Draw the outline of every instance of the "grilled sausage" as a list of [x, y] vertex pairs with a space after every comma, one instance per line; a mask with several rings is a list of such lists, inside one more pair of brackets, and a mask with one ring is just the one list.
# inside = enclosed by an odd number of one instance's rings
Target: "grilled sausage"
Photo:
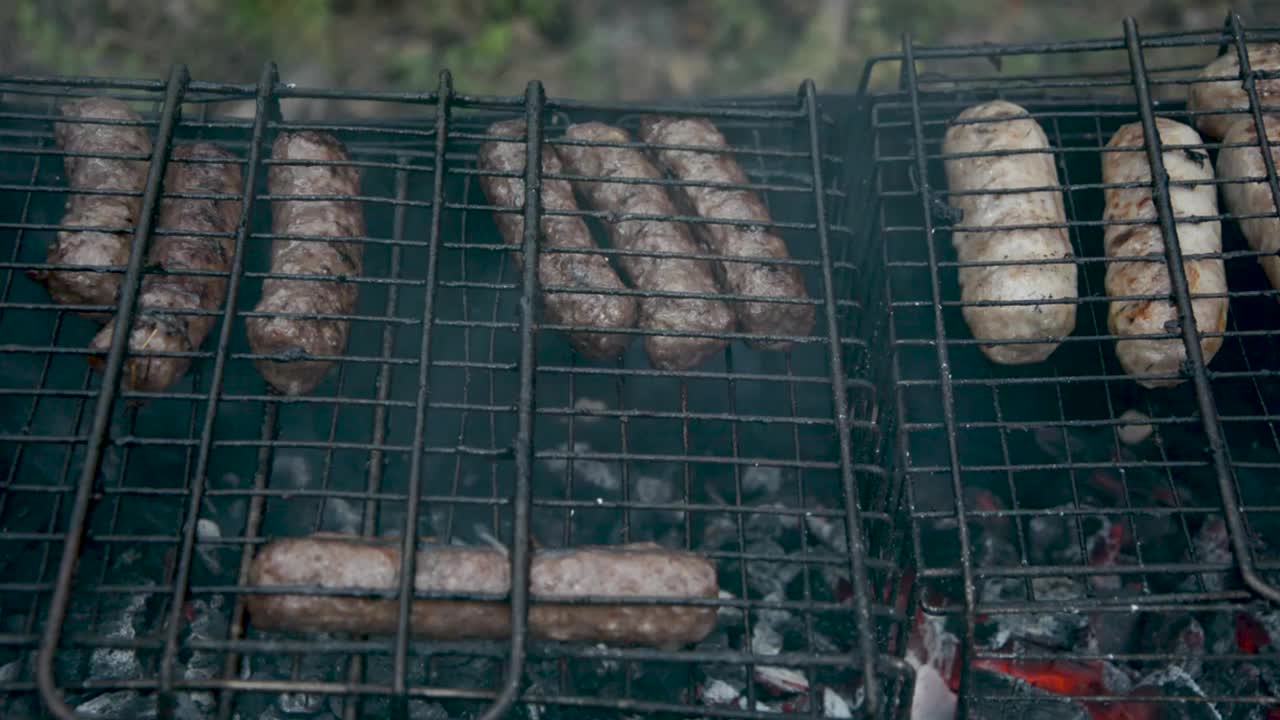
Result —
[[[608, 182], [615, 179], [656, 180], [662, 176], [640, 150], [634, 148], [559, 144], [555, 149], [572, 174], [599, 177], [604, 182], [584, 182], [577, 184], [594, 208], [616, 215], [675, 215], [674, 203], [660, 185]], [[659, 369], [678, 370], [692, 368], [727, 345], [727, 339], [695, 336], [680, 333], [726, 333], [732, 330], [734, 319], [726, 302], [711, 298], [646, 297], [640, 301], [640, 324], [645, 330], [672, 333], [668, 335], [650, 335], [645, 338], [646, 351], [652, 364]], [[720, 292], [709, 262], [690, 258], [622, 255], [618, 261], [636, 289], [649, 292], [712, 294]], [[657, 220], [610, 220], [608, 224], [613, 247], [620, 250], [659, 253], [701, 254], [705, 252], [684, 224]], [[570, 126], [565, 133], [569, 140], [609, 143], [633, 142], [625, 130], [594, 122]]]
[[[532, 557], [530, 588], [535, 598], [529, 610], [529, 626], [535, 637], [560, 641], [576, 641], [674, 648], [701, 640], [715, 627], [716, 611], [712, 606], [629, 604], [558, 604], [538, 597], [681, 598], [716, 598], [718, 587], [713, 563], [696, 554], [664, 549], [651, 542], [619, 546], [538, 551]], [[389, 589], [398, 586], [400, 566], [400, 546], [377, 541], [329, 535], [273, 540], [257, 552], [248, 575], [251, 586], [301, 586], [331, 589]], [[398, 603], [395, 599], [254, 593], [245, 600], [254, 624], [263, 629], [296, 632], [346, 632], [366, 634], [391, 634], [396, 631]], [[443, 546], [418, 551], [413, 585], [418, 592], [505, 594], [510, 590], [509, 559], [501, 548]], [[498, 639], [510, 635], [509, 606], [495, 602], [421, 599], [413, 601], [410, 621], [413, 634], [425, 639], [448, 640]]]
[[[1184, 342], [1178, 335], [1178, 318], [1166, 264], [1162, 259], [1166, 250], [1150, 188], [1151, 174], [1144, 146], [1144, 134], [1140, 122], [1122, 126], [1109, 141], [1101, 162], [1104, 184], [1141, 183], [1134, 187], [1106, 188], [1104, 218], [1107, 223], [1104, 238], [1107, 257], [1150, 257], [1154, 261], [1113, 261], [1106, 264], [1105, 287], [1109, 296], [1157, 296], [1150, 299], [1112, 300], [1107, 323], [1113, 335], [1175, 334], [1170, 338], [1117, 340], [1116, 355], [1127, 374], [1174, 376], [1138, 379], [1140, 385], [1150, 388], [1178, 385], [1184, 378], [1176, 377], [1186, 357]], [[1177, 221], [1176, 227], [1183, 255], [1218, 253], [1219, 257], [1183, 261], [1196, 324], [1201, 333], [1221, 333], [1225, 328], [1228, 300], [1224, 297], [1201, 297], [1208, 294], [1225, 294], [1227, 287], [1221, 249], [1221, 224], [1217, 219], [1201, 222]], [[1201, 146], [1202, 139], [1193, 128], [1171, 120], [1157, 117], [1157, 126], [1164, 149], [1163, 161], [1171, 183], [1213, 179], [1214, 171], [1208, 154]], [[1215, 186], [1208, 184], [1169, 186], [1170, 198], [1175, 218], [1210, 217], [1218, 215]], [[1205, 361], [1209, 362], [1222, 344], [1221, 335], [1200, 338]]]
[[[681, 185], [677, 191], [701, 218], [723, 220], [745, 220], [755, 224], [746, 226], [712, 223], [695, 225], [700, 235], [712, 251], [727, 259], [719, 263], [720, 275], [727, 290], [733, 294], [790, 300], [808, 300], [802, 272], [797, 266], [738, 261], [747, 258], [786, 260], [791, 256], [783, 239], [767, 228], [773, 222], [764, 204], [756, 193], [747, 190], [699, 185]], [[644, 142], [659, 145], [707, 147], [710, 152], [665, 148], [655, 150], [658, 160], [684, 182], [744, 185], [750, 182], [733, 155], [722, 153], [729, 146], [717, 127], [705, 118], [648, 117], [641, 121], [640, 136]], [[814, 305], [763, 301], [733, 303], [743, 333], [768, 336], [806, 336], [811, 332], [815, 315]], [[793, 345], [793, 340], [761, 338], [747, 342], [758, 349], [787, 350]]]
[[[276, 390], [289, 395], [305, 394], [318, 386], [334, 362], [331, 358], [344, 352], [349, 334], [349, 320], [323, 316], [348, 315], [354, 312], [358, 296], [358, 286], [346, 280], [360, 274], [362, 267], [362, 245], [358, 242], [325, 239], [361, 237], [366, 233], [362, 207], [356, 197], [360, 189], [359, 169], [338, 163], [350, 161], [345, 147], [331, 134], [312, 131], [282, 133], [273, 144], [273, 163], [269, 172], [269, 190], [276, 197], [295, 195], [330, 196], [324, 199], [273, 201], [273, 232], [281, 236], [272, 241], [272, 274], [315, 276], [315, 280], [272, 278], [264, 281], [262, 297], [254, 311], [262, 315], [246, 320], [248, 338], [254, 353], [276, 357], [254, 361], [262, 375]], [[279, 164], [283, 162], [327, 162], [323, 165]]]
[[[945, 161], [950, 206], [963, 211], [962, 225], [973, 230], [953, 232], [952, 242], [962, 263], [1071, 259], [1073, 254], [1066, 228], [1062, 193], [1058, 190], [981, 194], [986, 191], [1055, 187], [1060, 184], [1046, 134], [1025, 109], [1006, 101], [993, 101], [968, 108], [958, 116], [957, 121], [987, 121], [952, 125], [946, 133], [942, 152], [950, 157]], [[982, 351], [993, 362], [1010, 365], [1043, 362], [1075, 328], [1078, 268], [1069, 262], [1010, 265], [963, 265], [958, 271], [964, 318], [976, 339], [994, 341], [1036, 341], [982, 345]], [[1000, 230], [1000, 226], [1045, 226], [1039, 228]], [[1041, 304], [1028, 304], [1038, 300], [1066, 301]], [[975, 303], [1023, 303], [980, 305]]]
[[[552, 323], [596, 329], [600, 332], [576, 331], [569, 334], [570, 342], [578, 352], [592, 359], [603, 360], [617, 357], [625, 351], [631, 339], [626, 333], [609, 332], [633, 327], [636, 320], [636, 301], [632, 296], [555, 292], [545, 292], [544, 296], [545, 312]], [[543, 286], [561, 286], [584, 290], [626, 290], [625, 286], [604, 255], [544, 252], [538, 256], [539, 283]], [[582, 217], [543, 214], [539, 240], [543, 248], [598, 249]], [[526, 147], [522, 142], [487, 142], [479, 148], [479, 166], [486, 170], [521, 173], [525, 170]], [[500, 207], [522, 209], [524, 205], [524, 181], [517, 177], [482, 175], [479, 181], [490, 203]], [[579, 209], [568, 181], [543, 178], [541, 187], [544, 211], [571, 211]], [[518, 247], [523, 241], [523, 216], [513, 213], [494, 213], [495, 221], [505, 242]], [[489, 135], [520, 140], [524, 138], [524, 123], [521, 119], [496, 122], [488, 128]], [[542, 149], [543, 174], [563, 173], [559, 159], [549, 146]], [[522, 256], [517, 252], [514, 256], [520, 263]]]
[[[166, 390], [186, 372], [192, 360], [186, 357], [138, 356], [156, 352], [192, 352], [198, 349], [214, 323], [214, 315], [191, 315], [188, 310], [215, 310], [223, 303], [227, 280], [221, 275], [191, 275], [186, 272], [227, 273], [235, 244], [230, 234], [235, 230], [242, 206], [238, 199], [186, 198], [168, 197], [161, 202], [158, 227], [166, 232], [153, 238], [148, 253], [148, 265], [163, 272], [145, 275], [137, 302], [138, 308], [129, 340], [130, 353], [123, 381], [129, 389], [156, 392]], [[173, 194], [235, 194], [241, 192], [241, 172], [232, 155], [214, 144], [202, 143], [175, 148], [166, 173], [165, 192]], [[104, 351], [110, 346], [116, 322], [114, 318], [92, 339], [91, 348]], [[180, 232], [217, 233], [224, 236], [175, 234]], [[216, 162], [184, 162], [191, 159]]]
[[[54, 125], [57, 147], [66, 152], [64, 167], [72, 193], [68, 198], [62, 222], [64, 226], [92, 227], [101, 229], [59, 231], [48, 251], [48, 264], [123, 268], [128, 262], [133, 232], [138, 221], [148, 168], [148, 162], [117, 157], [89, 157], [84, 155], [150, 155], [152, 148], [146, 129], [140, 125], [100, 124], [76, 121], [94, 120], [141, 123], [141, 117], [122, 101], [106, 97], [94, 97], [68, 102], [61, 107], [62, 120]], [[119, 272], [49, 270], [31, 273], [32, 278], [45, 284], [52, 298], [62, 304], [115, 305], [122, 276]], [[110, 317], [109, 313], [85, 313], [92, 319], [104, 321]], [[82, 191], [106, 191], [129, 194], [78, 194]]]
[[[1225, 180], [1236, 178], [1263, 178], [1259, 181], [1223, 184], [1223, 196], [1229, 211], [1237, 215], [1273, 214], [1277, 211], [1273, 200], [1255, 123], [1251, 121], [1234, 124], [1224, 139], [1218, 158], [1219, 177]], [[1274, 216], [1240, 219], [1241, 230], [1253, 251], [1269, 254], [1258, 258], [1274, 289], [1280, 289], [1280, 220]], [[1280, 117], [1268, 115], [1263, 119], [1274, 165], [1280, 165]]]
[[[1240, 68], [1238, 53], [1233, 49], [1208, 64], [1188, 89], [1188, 109], [1200, 114], [1195, 115], [1195, 122], [1200, 131], [1209, 137], [1223, 139], [1233, 124], [1249, 117], [1250, 102], [1248, 94], [1239, 78]], [[1280, 70], [1280, 44], [1269, 43], [1247, 47], [1248, 58], [1251, 69], [1274, 72]], [[1259, 99], [1264, 106], [1280, 104], [1280, 76], [1255, 81]], [[1211, 78], [1230, 78], [1216, 80]]]

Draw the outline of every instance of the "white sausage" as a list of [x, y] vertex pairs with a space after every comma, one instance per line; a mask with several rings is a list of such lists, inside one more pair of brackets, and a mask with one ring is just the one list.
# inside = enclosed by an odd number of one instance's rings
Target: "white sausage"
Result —
[[[1122, 126], [1109, 141], [1107, 149], [1126, 148], [1126, 152], [1104, 152], [1102, 162], [1103, 182], [1109, 184], [1142, 183], [1134, 187], [1105, 189], [1105, 249], [1108, 257], [1153, 257], [1156, 261], [1119, 261], [1107, 263], [1105, 284], [1110, 297], [1148, 295], [1161, 296], [1153, 299], [1112, 300], [1107, 321], [1111, 334], [1119, 335], [1169, 334], [1170, 338], [1117, 340], [1116, 354], [1124, 370], [1131, 375], [1166, 375], [1170, 377], [1139, 379], [1139, 384], [1149, 388], [1174, 386], [1186, 379], [1178, 376], [1187, 354], [1179, 333], [1177, 312], [1171, 296], [1171, 283], [1164, 257], [1165, 247], [1150, 186], [1151, 176], [1141, 123]], [[1221, 226], [1217, 219], [1200, 222], [1177, 221], [1176, 228], [1183, 255], [1217, 253], [1219, 257], [1183, 261], [1196, 324], [1200, 334], [1221, 333], [1226, 327], [1227, 298], [1198, 295], [1225, 294], [1227, 287], [1221, 249]], [[1171, 183], [1213, 179], [1214, 173], [1208, 153], [1201, 147], [1202, 139], [1193, 128], [1170, 119], [1155, 119], [1164, 148], [1163, 161], [1170, 180], [1170, 199], [1175, 219], [1218, 215], [1216, 191], [1212, 184], [1176, 185]], [[1222, 344], [1221, 335], [1200, 338], [1205, 362], [1209, 362]]]
[[[1197, 112], [1224, 110], [1231, 112], [1219, 114], [1200, 114], [1195, 116], [1196, 125], [1205, 135], [1215, 138], [1223, 138], [1234, 124], [1251, 116], [1246, 112], [1250, 106], [1248, 94], [1239, 79], [1207, 81], [1208, 78], [1238, 78], [1240, 71], [1238, 54], [1233, 46], [1227, 53], [1208, 64], [1200, 74], [1198, 80], [1188, 87], [1188, 109]], [[1280, 71], [1280, 44], [1268, 43], [1248, 47], [1249, 64], [1252, 70]], [[1280, 105], [1280, 78], [1261, 78], [1255, 83], [1259, 99], [1264, 106]]]
[[[965, 266], [959, 270], [963, 314], [970, 329], [977, 339], [996, 341], [1040, 339], [1044, 342], [983, 345], [982, 350], [991, 361], [1002, 364], [1024, 364], [1044, 361], [1075, 328], [1078, 268], [1071, 262], [1049, 264]], [[1010, 118], [971, 124], [953, 124], [946, 133], [943, 149], [944, 155], [1042, 149], [1046, 152], [949, 158], [945, 162], [949, 190], [955, 192], [1057, 187], [1058, 177], [1046, 134], [1024, 108], [1005, 101], [994, 101], [968, 108], [957, 119]], [[962, 263], [1072, 258], [1061, 190], [1020, 193], [950, 195], [950, 206], [963, 211], [962, 226], [992, 229], [953, 232], [952, 242]], [[970, 305], [982, 301], [1024, 301], [1041, 299], [1072, 301], [1043, 304]], [[1023, 225], [1055, 225], [1044, 228], [1004, 230], [998, 228]]]
[[[1218, 161], [1219, 176], [1224, 179], [1239, 178], [1266, 178], [1267, 173], [1258, 140], [1257, 127], [1253, 121], [1235, 124], [1224, 138]], [[1271, 255], [1258, 258], [1273, 287], [1280, 291], [1280, 234], [1280, 219], [1274, 216], [1240, 220], [1241, 231], [1253, 250]], [[1238, 215], [1253, 215], [1276, 212], [1269, 182], [1265, 180], [1246, 183], [1223, 184], [1223, 195], [1229, 212]], [[1280, 167], [1280, 117], [1266, 116], [1264, 122], [1274, 164]], [[1228, 145], [1245, 143], [1247, 147], [1227, 147]]]

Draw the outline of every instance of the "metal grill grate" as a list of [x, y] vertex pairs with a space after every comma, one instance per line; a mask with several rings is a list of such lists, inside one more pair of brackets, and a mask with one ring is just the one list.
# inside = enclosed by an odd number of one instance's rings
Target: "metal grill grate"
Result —
[[[919, 659], [945, 675], [954, 667], [961, 705], [974, 717], [1005, 717], [1038, 705], [1044, 717], [1272, 717], [1277, 711], [1275, 646], [1260, 651], [1250, 629], [1267, 622], [1276, 643], [1275, 602], [1280, 596], [1280, 498], [1274, 478], [1280, 469], [1280, 315], [1277, 298], [1224, 204], [1221, 219], [1230, 308], [1221, 350], [1206, 364], [1193, 323], [1168, 329], [1189, 348], [1185, 382], [1173, 389], [1145, 391], [1123, 372], [1116, 359], [1103, 286], [1103, 188], [1100, 164], [1108, 138], [1123, 124], [1141, 121], [1152, 138], [1155, 117], [1195, 124], [1184, 103], [1189, 83], [1217, 53], [1239, 54], [1253, 110], [1244, 116], [1261, 127], [1263, 106], [1244, 52], [1246, 44], [1279, 39], [1272, 28], [1246, 31], [1233, 15], [1222, 30], [1142, 36], [1131, 20], [1118, 39], [1006, 46], [921, 47], [904, 38], [902, 52], [873, 59], [865, 77], [885, 66], [901, 72], [897, 89], [869, 95], [874, 226], [871, 241], [882, 252], [892, 361], [892, 399], [886, 394], [881, 420], [896, 437], [895, 475], [905, 480], [920, 607], [916, 636]], [[1048, 136], [1066, 205], [1067, 226], [1081, 280], [1076, 328], [1045, 363], [1000, 367], [985, 360], [963, 319], [951, 233], [964, 222], [949, 210], [942, 141], [945, 130], [962, 109], [997, 97], [1025, 106]], [[1169, 204], [1170, 182], [1157, 168], [1154, 194], [1180, 318], [1188, 318], [1190, 300]], [[960, 639], [958, 661], [938, 640], [952, 633]], [[1162, 148], [1151, 142], [1146, 153], [1155, 166]], [[1220, 143], [1203, 144], [1216, 161]]]
[[[889, 514], [896, 491], [881, 467], [867, 315], [854, 294], [868, 279], [855, 244], [846, 144], [852, 99], [818, 97], [809, 83], [794, 97], [667, 107], [605, 106], [545, 98], [536, 82], [524, 98], [472, 97], [455, 92], [446, 73], [435, 93], [341, 93], [282, 84], [269, 65], [256, 86], [191, 81], [179, 66], [166, 82], [0, 77], [0, 245], [3, 249], [0, 536], [5, 575], [0, 585], [0, 705], [7, 717], [37, 714], [37, 694], [55, 716], [271, 717], [281, 713], [320, 717], [501, 715], [514, 703], [528, 717], [643, 713], [743, 717], [822, 714], [833, 693], [861, 712], [897, 712], [910, 685], [901, 662], [878, 654], [903, 628]], [[787, 354], [753, 352], [740, 343], [693, 372], [650, 370], [637, 346], [614, 364], [585, 364], [537, 314], [534, 263], [517, 270], [477, 186], [476, 149], [495, 118], [525, 117], [532, 147], [556, 141], [564, 122], [603, 119], [633, 128], [639, 113], [657, 111], [713, 117], [768, 205], [818, 305], [819, 328]], [[649, 540], [710, 553], [727, 596], [716, 602], [724, 629], [706, 643], [677, 652], [534, 643], [519, 629], [508, 643], [423, 643], [405, 633], [412, 587], [400, 586], [400, 632], [393, 638], [286, 636], [256, 631], [243, 608], [248, 562], [266, 539], [324, 530], [405, 537], [476, 543], [491, 535], [512, 548], [516, 612], [530, 601], [519, 567], [530, 548]], [[238, 154], [244, 172], [243, 213], [226, 302], [188, 377], [161, 394], [124, 391], [119, 384], [126, 343], [118, 332], [100, 375], [85, 364], [95, 326], [49, 299], [24, 273], [41, 266], [67, 194], [51, 132], [61, 98], [102, 93], [138, 102], [156, 143], [144, 205], [156, 207], [167, 154], [179, 140], [213, 139]], [[349, 347], [323, 385], [307, 397], [268, 394], [253, 365], [243, 331], [266, 273], [271, 211], [264, 180], [274, 133], [302, 127], [327, 130], [346, 143], [364, 174], [365, 264]], [[378, 122], [284, 121], [280, 105], [307, 99], [359, 104]], [[138, 228], [117, 311], [123, 325], [135, 308], [150, 224]], [[784, 698], [768, 696], [749, 678], [765, 666], [796, 669], [810, 690]], [[752, 653], [753, 628], [781, 617], [781, 654]], [[715, 680], [742, 688], [742, 696], [717, 705], [705, 691]], [[537, 227], [534, 201], [524, 227]], [[536, 162], [525, 178], [536, 189]]]

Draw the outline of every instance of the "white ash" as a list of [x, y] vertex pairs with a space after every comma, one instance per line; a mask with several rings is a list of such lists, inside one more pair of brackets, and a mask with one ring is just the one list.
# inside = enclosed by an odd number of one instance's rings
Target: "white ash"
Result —
[[798, 529], [800, 520], [798, 515], [778, 511], [786, 510], [786, 506], [774, 503], [760, 506], [765, 511], [747, 513], [744, 528], [748, 539], [759, 538], [775, 539], [782, 535], [785, 531]]
[[1122, 669], [1112, 662], [1103, 661], [1101, 665], [1102, 669], [1102, 676], [1104, 687], [1108, 689], [1112, 694], [1121, 695], [1128, 695], [1132, 690], [1133, 682], [1129, 675]]
[[753, 654], [761, 656], [773, 656], [779, 654], [783, 647], [783, 639], [781, 633], [769, 623], [764, 621], [757, 621], [752, 628], [751, 649]]
[[215, 543], [222, 538], [219, 525], [211, 519], [205, 518], [198, 518], [196, 532], [197, 538], [200, 542], [196, 546], [196, 551], [202, 561], [211, 572], [218, 575], [222, 574], [223, 569], [218, 557], [218, 553], [222, 546]]
[[322, 520], [323, 527], [330, 528], [339, 533], [351, 535], [359, 534], [360, 526], [363, 520], [362, 513], [354, 504], [342, 498], [327, 498], [324, 502], [324, 514]]
[[575, 400], [573, 408], [575, 412], [574, 421], [578, 423], [598, 423], [602, 418], [592, 415], [609, 409], [609, 405], [605, 402], [601, 400], [589, 397], [581, 397]]
[[[217, 640], [226, 636], [228, 619], [225, 614], [226, 609], [223, 597], [219, 595], [212, 595], [208, 599], [198, 598], [191, 601], [192, 619], [187, 626], [188, 642]], [[206, 680], [214, 678], [220, 673], [223, 656], [217, 651], [195, 649], [192, 653], [183, 670], [183, 678], [189, 680]], [[193, 704], [196, 710], [207, 712], [212, 710], [214, 703], [213, 692], [201, 691], [181, 696]]]
[[277, 700], [277, 704], [280, 711], [287, 715], [305, 714], [309, 715], [320, 711], [325, 706], [325, 696], [317, 693], [282, 693]]
[[775, 466], [760, 466], [754, 465], [748, 467], [742, 472], [741, 481], [744, 492], [753, 494], [758, 493], [771, 497], [778, 497], [783, 484], [784, 473], [782, 468]]
[[[574, 478], [580, 480], [603, 490], [618, 491], [621, 486], [620, 468], [618, 463], [584, 458], [547, 458], [542, 460], [549, 471], [559, 474], [564, 473], [572, 465]], [[592, 451], [591, 444], [584, 442], [575, 442], [572, 451], [573, 455], [586, 454]], [[555, 448], [563, 453], [568, 450], [567, 444], [561, 443]]]
[[[720, 605], [717, 609], [717, 628], [742, 625], [743, 620], [743, 612], [740, 607], [725, 605]], [[718, 594], [718, 598], [723, 601], [728, 600], [737, 600], [736, 596], [729, 592], [721, 589]]]
[[824, 717], [840, 720], [849, 719], [853, 717], [853, 711], [848, 702], [838, 693], [828, 687], [824, 687], [822, 692], [823, 710]]
[[803, 566], [793, 557], [787, 555], [783, 547], [772, 539], [761, 539], [749, 542], [745, 550], [749, 554], [777, 557], [777, 561], [752, 560], [746, 561], [746, 572], [749, 586], [763, 595], [783, 595], [787, 586], [801, 573]]
[[287, 484], [297, 488], [308, 488], [313, 487], [317, 484], [313, 481], [314, 474], [306, 458], [302, 455], [291, 453], [277, 453], [274, 458], [272, 472], [273, 479], [280, 478]]
[[728, 683], [718, 679], [712, 679], [701, 686], [701, 698], [706, 704], [715, 705], [725, 705], [736, 703], [741, 695], [740, 691]]
[[[90, 660], [90, 676], [96, 679], [110, 679], [114, 680], [135, 679], [142, 675], [142, 667], [135, 650], [127, 648], [107, 647], [93, 649]], [[136, 636], [135, 622], [139, 613], [145, 609], [148, 596], [139, 594], [126, 596], [122, 601], [117, 598], [111, 598], [103, 602], [107, 607], [107, 620], [99, 623], [99, 628], [105, 637], [118, 640], [133, 640]]]
[[841, 553], [847, 552], [848, 545], [844, 522], [839, 520], [833, 520], [827, 517], [810, 514], [805, 514], [805, 525], [816, 539], [831, 549]]
[[157, 717], [157, 710], [154, 696], [144, 696], [134, 690], [121, 690], [101, 694], [85, 701], [75, 707], [76, 716], [88, 720], [150, 720]]
[[808, 692], [809, 682], [805, 674], [793, 669], [774, 666], [756, 666], [754, 675], [756, 680], [774, 692], [784, 694], [792, 694]]
[[911, 707], [910, 720], [952, 720], [956, 717], [957, 697], [951, 690], [947, 682], [936, 668], [929, 664], [919, 665], [909, 659], [916, 671]]

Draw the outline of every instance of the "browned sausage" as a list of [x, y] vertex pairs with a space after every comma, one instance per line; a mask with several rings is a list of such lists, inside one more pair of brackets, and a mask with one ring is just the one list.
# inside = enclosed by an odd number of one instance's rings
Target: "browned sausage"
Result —
[[[716, 611], [713, 606], [630, 604], [568, 604], [538, 601], [538, 597], [679, 598], [718, 598], [718, 585], [713, 563], [697, 554], [665, 549], [651, 543], [541, 551], [533, 554], [530, 585], [534, 598], [529, 613], [529, 627], [536, 638], [674, 648], [701, 640], [715, 627]], [[273, 540], [257, 552], [248, 575], [251, 586], [302, 586], [332, 589], [387, 589], [397, 587], [400, 567], [399, 544], [331, 535]], [[261, 629], [297, 632], [346, 632], [366, 634], [392, 634], [396, 630], [398, 603], [394, 599], [253, 593], [245, 601], [254, 624]], [[443, 546], [417, 552], [414, 588], [420, 592], [479, 593], [501, 595], [510, 591], [509, 558], [500, 548]], [[497, 639], [509, 635], [509, 606], [496, 602], [423, 599], [412, 603], [411, 628], [416, 636], [436, 640]]]
[[[636, 302], [632, 296], [555, 292], [545, 292], [544, 297], [546, 315], [553, 323], [599, 330], [570, 332], [569, 339], [576, 350], [589, 358], [601, 360], [617, 357], [623, 353], [630, 341], [630, 335], [613, 331], [634, 327], [636, 317]], [[538, 256], [538, 273], [541, 286], [561, 286], [584, 290], [625, 290], [626, 286], [603, 255], [544, 252]], [[542, 215], [539, 241], [542, 248], [599, 249], [580, 216]], [[518, 142], [486, 142], [479, 148], [479, 165], [484, 170], [521, 173], [525, 170], [526, 145]], [[524, 181], [518, 177], [481, 175], [479, 181], [490, 203], [499, 207], [522, 209], [524, 205]], [[543, 178], [541, 187], [544, 211], [571, 211], [579, 209], [568, 181]], [[515, 213], [494, 213], [494, 218], [505, 243], [519, 246], [523, 238], [523, 216]], [[488, 135], [523, 140], [525, 127], [522, 119], [496, 122], [488, 128]], [[542, 154], [543, 174], [561, 174], [562, 168], [559, 159], [549, 147], [544, 147]], [[522, 257], [518, 253], [514, 255], [518, 263]]]
[[[793, 300], [808, 300], [802, 272], [797, 266], [739, 261], [750, 258], [786, 260], [791, 256], [783, 239], [769, 228], [773, 221], [760, 196], [748, 190], [700, 185], [681, 185], [678, 191], [699, 216], [705, 219], [751, 221], [755, 225], [708, 223], [695, 226], [712, 251], [727, 259], [720, 264], [720, 275], [728, 291], [737, 295]], [[678, 179], [688, 182], [744, 185], [749, 182], [746, 174], [732, 155], [721, 152], [728, 147], [727, 141], [714, 124], [703, 118], [648, 117], [641, 122], [640, 135], [644, 142], [659, 145], [707, 147], [711, 152], [666, 148], [656, 150], [656, 156]], [[734, 308], [743, 333], [770, 336], [806, 336], [811, 332], [815, 316], [814, 305], [765, 301], [735, 302]], [[760, 349], [787, 350], [793, 345], [793, 340], [761, 338], [747, 342]]]
[[[1204, 362], [1208, 364], [1222, 345], [1228, 310], [1226, 274], [1222, 257], [1221, 225], [1218, 220], [1191, 220], [1195, 218], [1215, 218], [1218, 214], [1213, 165], [1198, 133], [1191, 127], [1166, 118], [1156, 118], [1156, 126], [1164, 150], [1163, 161], [1171, 186], [1169, 192], [1182, 254], [1210, 256], [1183, 262], [1196, 326], [1205, 335], [1200, 341]], [[1172, 297], [1171, 280], [1165, 263], [1126, 260], [1107, 263], [1105, 279], [1107, 294], [1113, 297], [1154, 296], [1150, 298], [1112, 300], [1108, 316], [1109, 331], [1117, 336], [1164, 335], [1168, 337], [1117, 339], [1115, 354], [1129, 375], [1156, 375], [1136, 381], [1146, 388], [1171, 387], [1186, 380], [1180, 373], [1187, 358], [1184, 340], [1177, 334], [1178, 316]], [[1142, 123], [1130, 123], [1115, 131], [1102, 158], [1102, 179], [1108, 185], [1142, 184], [1132, 187], [1109, 187], [1104, 190], [1105, 251], [1108, 257], [1161, 257], [1166, 250], [1150, 188], [1151, 177]]]
[[[613, 182], [608, 180], [657, 180], [662, 175], [637, 148], [578, 145], [557, 145], [556, 151], [572, 174], [601, 178], [602, 182], [576, 182], [594, 208], [616, 215], [676, 215], [675, 206], [665, 190], [659, 185]], [[726, 333], [732, 331], [734, 319], [728, 305], [720, 299], [659, 297], [647, 297], [640, 301], [640, 326], [646, 330], [672, 333], [645, 337], [645, 348], [651, 363], [659, 369], [678, 370], [692, 368], [727, 346], [727, 340], [719, 337], [700, 337], [686, 333]], [[664, 293], [715, 294], [720, 292], [709, 263], [692, 258], [620, 255], [619, 263], [637, 290]], [[701, 254], [706, 252], [682, 223], [644, 219], [607, 221], [614, 249], [658, 253]], [[569, 140], [608, 143], [633, 142], [626, 130], [594, 122], [570, 126], [565, 133]]]
[[[122, 268], [127, 265], [133, 233], [137, 223], [148, 170], [148, 162], [114, 157], [88, 157], [84, 155], [150, 155], [152, 148], [145, 126], [136, 125], [85, 123], [77, 120], [100, 120], [141, 123], [141, 117], [122, 101], [105, 97], [93, 97], [69, 102], [61, 107], [63, 120], [55, 124], [55, 139], [59, 148], [68, 153], [64, 158], [64, 167], [72, 193], [68, 198], [62, 222], [63, 226], [103, 228], [91, 230], [61, 230], [48, 250], [47, 262], [52, 265], [93, 266], [103, 268]], [[114, 305], [122, 278], [120, 272], [70, 271], [50, 270], [32, 273], [33, 279], [44, 283], [54, 301], [64, 304]], [[87, 313], [90, 318], [105, 322], [110, 313]], [[76, 191], [106, 191], [131, 194], [81, 194]]]
[[[362, 246], [359, 242], [325, 240], [329, 238], [362, 237], [365, 233], [363, 210], [359, 201], [360, 171], [351, 165], [334, 164], [350, 161], [345, 147], [331, 134], [312, 131], [281, 133], [273, 146], [268, 188], [274, 197], [297, 195], [328, 196], [322, 199], [273, 201], [273, 232], [281, 237], [272, 241], [272, 274], [313, 276], [317, 279], [267, 278], [255, 312], [262, 315], [246, 319], [247, 336], [254, 353], [277, 357], [254, 361], [264, 378], [278, 391], [290, 395], [306, 394], [321, 382], [337, 357], [346, 349], [350, 320], [324, 316], [351, 315], [359, 298], [356, 284], [345, 281], [360, 274], [362, 267]], [[324, 165], [297, 165], [280, 163], [322, 161]]]
[[[138, 307], [129, 341], [130, 354], [122, 380], [129, 389], [157, 392], [167, 389], [187, 371], [191, 358], [147, 356], [146, 352], [192, 352], [199, 348], [216, 320], [211, 314], [192, 315], [187, 310], [217, 310], [225, 297], [227, 279], [221, 274], [183, 274], [193, 271], [204, 273], [227, 273], [235, 244], [230, 234], [236, 229], [241, 209], [240, 199], [169, 198], [161, 202], [158, 228], [167, 232], [153, 237], [148, 253], [148, 266], [161, 270], [145, 276], [137, 302]], [[175, 148], [166, 172], [165, 193], [237, 195], [241, 189], [241, 171], [233, 155], [215, 145], [203, 143]], [[114, 318], [92, 340], [91, 348], [105, 351], [110, 345], [115, 327]], [[223, 236], [172, 234], [186, 231], [198, 233], [217, 233]], [[185, 162], [189, 159], [223, 161], [219, 162]]]

